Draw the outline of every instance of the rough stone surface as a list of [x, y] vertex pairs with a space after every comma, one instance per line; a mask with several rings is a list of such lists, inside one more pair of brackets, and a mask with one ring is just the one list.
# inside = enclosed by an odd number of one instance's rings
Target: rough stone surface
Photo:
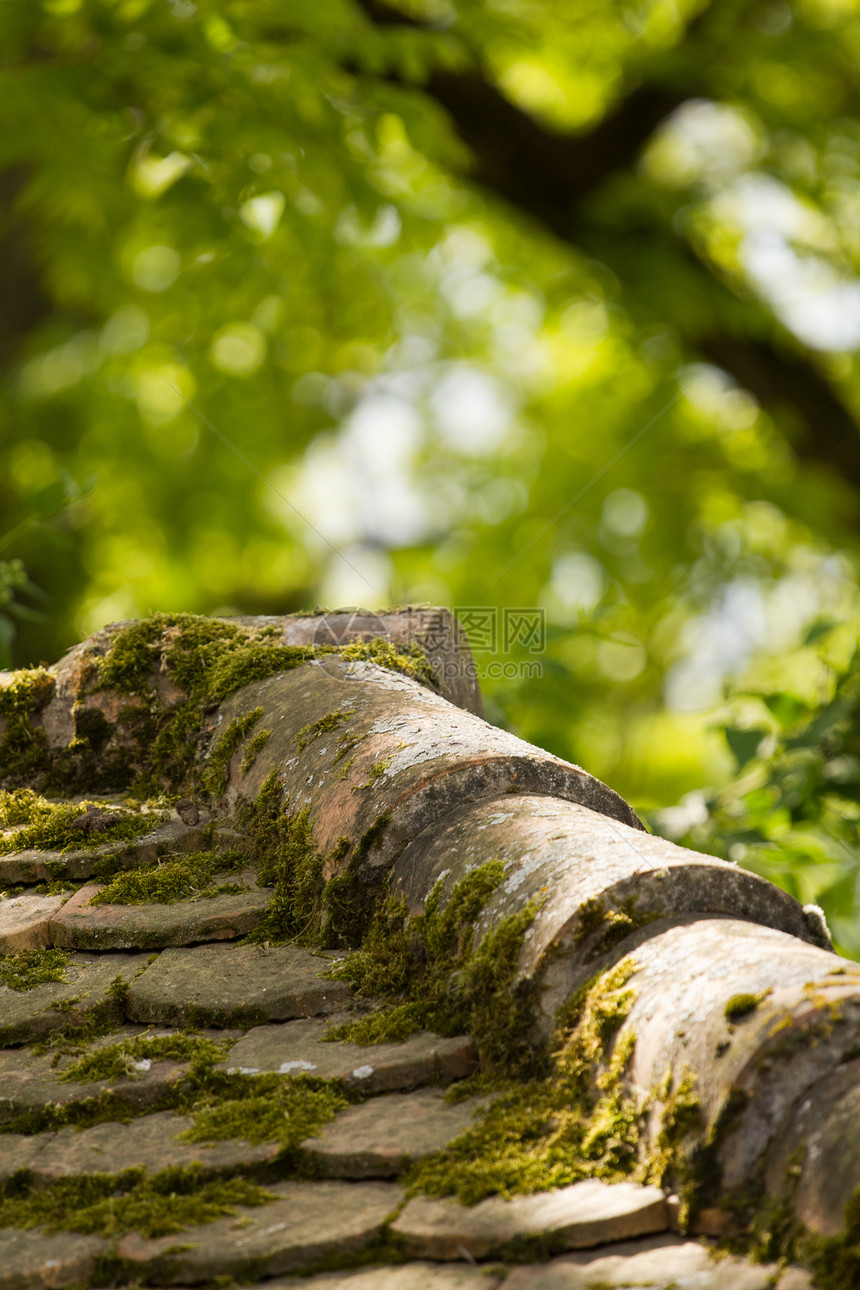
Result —
[[43, 1037], [83, 1016], [102, 1002], [113, 1006], [110, 987], [117, 976], [128, 983], [146, 962], [146, 955], [112, 954], [93, 956], [72, 954], [66, 972], [66, 981], [40, 984], [22, 993], [0, 985], [0, 1045], [12, 1045]]
[[520, 911], [534, 897], [543, 902], [525, 936], [518, 970], [522, 976], [535, 975], [549, 950], [558, 963], [559, 949], [575, 965], [588, 964], [598, 955], [605, 924], [583, 937], [579, 930], [579, 910], [586, 901], [601, 901], [606, 912], [621, 909], [634, 897], [637, 918], [650, 919], [694, 912], [734, 916], [777, 928], [805, 940], [811, 938], [800, 903], [764, 879], [726, 862], [678, 846], [574, 802], [534, 795], [506, 796], [487, 801], [468, 802], [420, 834], [396, 860], [392, 883], [394, 893], [405, 897], [411, 913], [419, 913], [440, 876], [449, 890], [476, 866], [496, 858], [506, 863], [507, 875], [480, 913], [476, 925], [476, 942], [503, 919]]
[[[252, 1145], [237, 1139], [206, 1144], [183, 1142], [177, 1136], [193, 1126], [192, 1118], [165, 1111], [141, 1117], [128, 1123], [104, 1122], [80, 1131], [70, 1127], [55, 1133], [39, 1134], [15, 1143], [13, 1152], [15, 1168], [27, 1168], [39, 1184], [67, 1176], [114, 1172], [140, 1166], [152, 1174], [166, 1167], [200, 1165], [205, 1174], [240, 1168], [245, 1172], [266, 1164], [277, 1156], [279, 1148], [274, 1142]], [[5, 1159], [0, 1166], [0, 1171], [14, 1172]]]
[[0, 1232], [0, 1290], [53, 1290], [86, 1282], [95, 1271], [96, 1261], [108, 1248], [101, 1238], [71, 1233], [48, 1235], [38, 1229], [23, 1231], [5, 1229]]
[[293, 617], [252, 616], [236, 617], [229, 620], [253, 627], [281, 629], [280, 643], [294, 645], [343, 645], [362, 640], [387, 639], [398, 645], [416, 641], [423, 645], [435, 674], [440, 693], [452, 703], [482, 717], [483, 705], [468, 639], [457, 618], [446, 608], [421, 608], [403, 609], [380, 613], [353, 610], [320, 614], [300, 614]]
[[51, 942], [56, 946], [89, 950], [140, 948], [151, 949], [238, 938], [247, 934], [260, 924], [271, 896], [271, 890], [257, 888], [249, 872], [224, 880], [245, 883], [243, 892], [175, 902], [171, 904], [114, 905], [106, 904], [93, 906], [89, 903], [103, 887], [96, 884], [87, 885], [74, 895], [55, 916], [50, 925]]
[[[732, 919], [692, 919], [654, 935], [654, 928], [645, 928], [627, 942], [638, 970], [632, 981], [636, 996], [624, 1027], [638, 1036], [628, 1073], [632, 1085], [645, 1089], [656, 1087], [667, 1070], [693, 1072], [707, 1127], [713, 1125], [734, 1090], [747, 1096], [747, 1106], [733, 1121], [733, 1131], [723, 1136], [718, 1154], [725, 1190], [744, 1189], [783, 1119], [809, 1087], [856, 1053], [856, 1038], [860, 1024], [860, 974], [836, 956], [777, 931]], [[734, 1024], [724, 1015], [729, 999], [740, 993], [762, 995], [759, 1005]], [[855, 1187], [860, 1185], [860, 1157], [849, 1154], [844, 1160]], [[785, 1060], [787, 1032], [791, 1029], [791, 1061]]]
[[165, 950], [132, 984], [127, 1000], [127, 1014], [133, 1021], [179, 1025], [191, 1019], [200, 1024], [226, 1026], [313, 1016], [329, 1012], [348, 1001], [351, 990], [346, 983], [325, 980], [322, 975], [328, 966], [326, 959], [292, 945], [267, 949], [251, 945], [206, 945], [195, 948], [173, 948]]
[[[180, 1063], [170, 1060], [153, 1060], [147, 1068], [132, 1071], [124, 1078], [87, 1082], [67, 1082], [59, 1078], [64, 1069], [77, 1058], [74, 1054], [57, 1058], [55, 1054], [34, 1054], [29, 1048], [0, 1049], [0, 1125], [39, 1110], [49, 1105], [59, 1106], [86, 1101], [107, 1093], [131, 1108], [141, 1110], [151, 1105], [188, 1070], [188, 1063]], [[145, 1028], [125, 1026], [96, 1040], [88, 1047], [90, 1052], [149, 1031]], [[223, 1039], [226, 1033], [218, 1031], [208, 1037]]]
[[[860, 1156], [860, 1058], [845, 1064], [812, 1087], [784, 1124], [775, 1142], [769, 1150], [766, 1183], [768, 1193], [782, 1199], [793, 1197], [794, 1213], [807, 1228], [822, 1235], [833, 1235], [842, 1230], [846, 1206], [857, 1188], [857, 1161]], [[799, 1153], [797, 1143], [804, 1144]]]
[[776, 1284], [776, 1290], [814, 1290], [814, 1284], [810, 1273], [800, 1267], [789, 1267], [782, 1275]]
[[[65, 879], [73, 881], [81, 881], [90, 878], [98, 861], [106, 856], [117, 856], [123, 869], [155, 863], [165, 852], [193, 852], [204, 848], [203, 830], [209, 818], [209, 812], [200, 808], [197, 824], [189, 826], [174, 811], [164, 823], [156, 824], [151, 832], [130, 841], [104, 842], [66, 851], [45, 851], [29, 849], [0, 857], [0, 881], [12, 884], [27, 884]], [[220, 850], [223, 845], [216, 831], [213, 849]], [[235, 845], [225, 837], [225, 845]]]
[[[330, 864], [327, 877], [346, 869], [359, 851], [357, 866], [382, 880], [396, 857], [421, 832], [467, 800], [496, 798], [508, 793], [541, 793], [580, 802], [634, 826], [642, 827], [630, 807], [614, 792], [580, 768], [551, 755], [455, 707], [409, 678], [371, 664], [324, 659], [248, 686], [222, 704], [211, 739], [217, 740], [232, 720], [253, 707], [263, 707], [260, 727], [273, 732], [248, 773], [233, 765], [226, 799], [233, 807], [240, 797], [255, 797], [267, 776], [274, 770], [283, 783], [284, 799], [294, 807], [312, 803], [315, 843], [321, 852], [331, 856], [343, 836], [354, 845]], [[314, 725], [335, 712], [345, 714], [336, 730], [296, 745], [296, 731]], [[386, 827], [362, 841], [382, 817]]]
[[60, 895], [48, 896], [28, 892], [17, 896], [0, 896], [0, 954], [9, 955], [23, 951], [43, 948], [51, 944], [50, 921], [62, 907], [68, 896]]
[[270, 1187], [276, 1199], [260, 1207], [237, 1207], [235, 1215], [174, 1235], [150, 1241], [132, 1233], [121, 1241], [117, 1251], [128, 1267], [129, 1280], [136, 1276], [156, 1284], [191, 1285], [213, 1280], [217, 1276], [263, 1278], [312, 1267], [333, 1254], [345, 1260], [367, 1248], [380, 1234], [384, 1223], [402, 1200], [402, 1190], [389, 1183], [350, 1184], [335, 1182], [303, 1183], [285, 1182]]
[[441, 1094], [430, 1089], [406, 1094], [390, 1094], [347, 1109], [326, 1125], [318, 1136], [306, 1139], [302, 1145], [325, 1176], [355, 1179], [397, 1176], [409, 1161], [419, 1159], [443, 1148], [467, 1129], [473, 1121], [475, 1111], [488, 1100], [475, 1098], [451, 1105], [446, 1104]]
[[495, 1290], [502, 1285], [502, 1278], [489, 1269], [467, 1266], [434, 1265], [426, 1262], [414, 1262], [395, 1266], [379, 1266], [353, 1272], [322, 1274], [308, 1278], [269, 1281], [247, 1290], [301, 1290], [304, 1286], [310, 1290]]
[[269, 1072], [288, 1074], [311, 1074], [317, 1077], [335, 1079], [368, 1093], [404, 1090], [437, 1081], [463, 1078], [476, 1070], [477, 1058], [474, 1042], [467, 1036], [444, 1038], [425, 1032], [419, 1033], [400, 1043], [364, 1046], [339, 1041], [321, 1042], [328, 1029], [325, 1021], [298, 1021], [282, 1026], [255, 1027], [232, 1048], [228, 1059], [218, 1069], [254, 1074]]
[[515, 1269], [505, 1283], [505, 1290], [610, 1290], [633, 1287], [637, 1290], [748, 1290], [773, 1290], [776, 1265], [754, 1265], [730, 1256], [715, 1260], [702, 1244], [666, 1236], [643, 1242], [626, 1242], [585, 1255], [566, 1256], [542, 1265], [525, 1266]]
[[624, 1182], [610, 1185], [597, 1180], [587, 1180], [556, 1191], [506, 1199], [490, 1197], [469, 1208], [450, 1197], [441, 1200], [419, 1197], [411, 1199], [391, 1229], [401, 1238], [408, 1254], [418, 1257], [452, 1260], [463, 1258], [463, 1250], [476, 1259], [495, 1255], [517, 1241], [529, 1237], [543, 1237], [559, 1249], [577, 1249], [666, 1230], [667, 1218], [663, 1193], [657, 1188]]

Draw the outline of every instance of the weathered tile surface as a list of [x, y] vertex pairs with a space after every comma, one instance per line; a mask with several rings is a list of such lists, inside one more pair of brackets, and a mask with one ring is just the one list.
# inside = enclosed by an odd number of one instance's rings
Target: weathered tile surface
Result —
[[[0, 1125], [50, 1105], [62, 1105], [89, 1100], [107, 1092], [131, 1107], [139, 1109], [150, 1105], [188, 1069], [188, 1064], [169, 1060], [155, 1060], [131, 1070], [126, 1076], [89, 1082], [66, 1082], [58, 1077], [76, 1058], [75, 1054], [60, 1057], [50, 1054], [35, 1054], [27, 1048], [0, 1049]], [[154, 1033], [141, 1026], [124, 1026], [90, 1043], [88, 1052], [145, 1033]], [[224, 1032], [215, 1032], [215, 1038], [225, 1038]]]
[[[24, 1168], [28, 1168], [36, 1152], [35, 1140], [32, 1136], [19, 1134], [5, 1134], [0, 1139], [0, 1185], [5, 1184], [15, 1173]], [[0, 1240], [2, 1240], [2, 1231], [0, 1231]]]
[[265, 1282], [245, 1290], [322, 1290], [495, 1290], [502, 1285], [502, 1277], [484, 1267], [441, 1265], [424, 1262], [411, 1262], [395, 1266], [376, 1266], [359, 1271], [326, 1273], [307, 1278], [291, 1278]]
[[[194, 852], [204, 846], [203, 831], [208, 819], [208, 812], [200, 808], [196, 824], [188, 825], [175, 812], [161, 824], [156, 820], [152, 831], [130, 841], [98, 842], [98, 835], [94, 835], [92, 845], [64, 851], [46, 851], [31, 849], [0, 856], [0, 882], [28, 884], [59, 879], [82, 881], [90, 878], [98, 861], [105, 856], [117, 856], [124, 868], [153, 863], [166, 851]], [[215, 849], [219, 849], [220, 841], [216, 833]]]
[[42, 948], [51, 945], [50, 921], [62, 907], [68, 896], [58, 895], [50, 896], [26, 892], [16, 896], [0, 896], [0, 954], [7, 955], [22, 951]]
[[597, 1180], [587, 1180], [556, 1191], [506, 1199], [490, 1197], [469, 1208], [452, 1198], [438, 1200], [422, 1197], [412, 1198], [391, 1228], [403, 1241], [407, 1252], [419, 1258], [462, 1259], [464, 1250], [474, 1258], [487, 1258], [524, 1237], [544, 1236], [560, 1249], [576, 1249], [665, 1230], [667, 1219], [663, 1194], [659, 1189], [626, 1182], [611, 1185]]
[[585, 1254], [561, 1257], [542, 1265], [532, 1265], [515, 1269], [505, 1283], [505, 1290], [613, 1290], [632, 1287], [653, 1290], [772, 1290], [776, 1265], [754, 1265], [730, 1256], [715, 1260], [702, 1244], [677, 1237], [662, 1237], [642, 1242], [627, 1242]]
[[323, 975], [328, 965], [326, 959], [292, 945], [266, 949], [252, 945], [216, 945], [166, 949], [133, 984], [128, 994], [127, 1013], [133, 1021], [180, 1024], [193, 1017], [201, 1024], [230, 1025], [313, 1016], [343, 1005], [351, 995], [347, 983], [324, 980]]
[[101, 955], [72, 954], [66, 972], [66, 981], [40, 984], [21, 993], [0, 985], [0, 1044], [9, 1045], [43, 1037], [89, 1012], [99, 1003], [111, 1001], [110, 986], [118, 976], [128, 983], [146, 962], [146, 955], [113, 953]]
[[814, 1290], [813, 1281], [809, 1272], [799, 1267], [789, 1267], [783, 1273], [776, 1284], [776, 1290]]
[[478, 1066], [474, 1042], [467, 1036], [444, 1038], [423, 1031], [399, 1043], [364, 1046], [339, 1041], [321, 1042], [328, 1029], [326, 1021], [294, 1021], [288, 1025], [255, 1027], [231, 1049], [228, 1061], [219, 1068], [250, 1073], [277, 1072], [287, 1074], [312, 1074], [319, 1077], [337, 1079], [371, 1093], [409, 1089], [441, 1079], [457, 1079], [471, 1074]]
[[236, 1214], [188, 1231], [151, 1241], [134, 1234], [124, 1237], [119, 1246], [119, 1256], [126, 1261], [130, 1281], [135, 1277], [158, 1284], [193, 1285], [222, 1276], [263, 1278], [314, 1266], [333, 1254], [345, 1260], [368, 1247], [380, 1234], [386, 1219], [402, 1200], [402, 1189], [387, 1183], [287, 1182], [273, 1185], [274, 1201], [259, 1207], [237, 1207]]
[[255, 886], [252, 873], [229, 879], [236, 882], [245, 881], [246, 886], [243, 892], [165, 904], [117, 905], [107, 904], [92, 906], [89, 901], [103, 888], [97, 884], [89, 884], [73, 895], [54, 917], [50, 925], [51, 943], [56, 946], [86, 950], [125, 949], [132, 948], [151, 949], [238, 938], [247, 934], [261, 923], [272, 892]]
[[[28, 1168], [39, 1183], [46, 1183], [62, 1177], [112, 1172], [141, 1167], [152, 1173], [167, 1167], [199, 1164], [207, 1174], [242, 1166], [248, 1169], [265, 1164], [278, 1156], [278, 1145], [270, 1142], [253, 1146], [240, 1140], [219, 1141], [207, 1145], [180, 1141], [178, 1135], [193, 1126], [192, 1118], [167, 1111], [154, 1113], [126, 1123], [104, 1122], [80, 1131], [71, 1127], [52, 1133], [37, 1134], [16, 1144], [10, 1155], [16, 1168]], [[8, 1166], [0, 1154], [0, 1177]]]
[[452, 1105], [446, 1104], [441, 1093], [431, 1090], [422, 1090], [415, 1092], [382, 1096], [341, 1112], [336, 1119], [325, 1125], [319, 1135], [305, 1140], [302, 1145], [325, 1176], [355, 1179], [373, 1177], [393, 1177], [400, 1173], [408, 1161], [421, 1158], [443, 1148], [468, 1128], [478, 1107], [488, 1100], [475, 1098]]
[[99, 1238], [71, 1233], [48, 1235], [37, 1229], [22, 1231], [3, 1229], [0, 1233], [0, 1290], [52, 1290], [86, 1282], [93, 1275], [98, 1257], [107, 1251], [106, 1243]]

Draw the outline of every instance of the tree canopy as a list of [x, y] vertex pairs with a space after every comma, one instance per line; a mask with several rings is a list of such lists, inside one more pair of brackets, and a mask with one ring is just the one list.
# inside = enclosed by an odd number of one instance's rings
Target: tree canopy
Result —
[[104, 622], [158, 611], [285, 612], [316, 604], [441, 603], [472, 612], [489, 717], [608, 780], [662, 831], [751, 867], [826, 910], [842, 949], [860, 954], [860, 739], [857, 719], [860, 270], [860, 7], [849, 0], [607, 0], [403, 0], [399, 2], [275, 0], [8, 0], [0, 12], [0, 234], [2, 405], [0, 640], [6, 666], [48, 660]]

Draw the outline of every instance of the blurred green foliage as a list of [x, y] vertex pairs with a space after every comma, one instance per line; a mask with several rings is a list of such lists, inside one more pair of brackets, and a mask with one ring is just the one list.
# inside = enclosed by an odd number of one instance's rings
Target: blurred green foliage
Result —
[[[844, 947], [859, 953], [855, 678], [857, 633], [860, 185], [860, 8], [851, 0], [607, 0], [506, 0], [398, 0], [397, 8], [348, 0], [7, 0], [0, 10], [0, 288], [8, 303], [1, 322], [0, 647], [16, 663], [48, 660], [106, 621], [158, 611], [289, 611], [310, 605], [423, 601], [498, 611], [496, 638], [477, 653], [491, 718], [606, 778], [662, 829], [752, 866], [829, 911]], [[503, 609], [546, 610], [546, 645], [504, 637]], [[85, 497], [64, 481], [96, 477]]]

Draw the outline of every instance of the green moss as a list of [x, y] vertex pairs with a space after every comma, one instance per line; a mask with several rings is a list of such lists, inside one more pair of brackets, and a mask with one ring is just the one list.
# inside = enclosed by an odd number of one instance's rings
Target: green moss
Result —
[[238, 1085], [242, 1096], [212, 1098], [208, 1104], [199, 1105], [193, 1112], [194, 1126], [179, 1136], [185, 1141], [200, 1142], [240, 1139], [256, 1144], [268, 1141], [278, 1142], [284, 1152], [294, 1151], [304, 1139], [315, 1134], [348, 1104], [341, 1088], [334, 1083], [304, 1076], [286, 1078], [276, 1075], [262, 1075]]
[[0, 764], [3, 781], [7, 783], [26, 783], [43, 773], [50, 764], [51, 757], [43, 728], [33, 725], [32, 718], [42, 709], [52, 696], [55, 684], [53, 676], [44, 667], [15, 671], [9, 685], [0, 687], [0, 718], [5, 719], [6, 728], [0, 743]]
[[354, 792], [371, 788], [376, 780], [382, 777], [391, 764], [393, 757], [388, 758], [375, 762], [371, 767], [369, 772], [367, 781], [362, 784], [354, 786], [352, 790]]
[[174, 855], [161, 860], [156, 864], [118, 873], [91, 901], [90, 905], [115, 904], [129, 905], [146, 904], [172, 904], [181, 900], [194, 900], [242, 890], [238, 884], [218, 882], [218, 878], [241, 871], [248, 865], [247, 857], [237, 849], [222, 853], [202, 852]]
[[0, 837], [0, 854], [8, 854], [27, 849], [66, 851], [90, 848], [105, 842], [134, 839], [151, 830], [160, 822], [160, 818], [106, 805], [93, 801], [74, 803], [52, 803], [37, 794], [25, 790], [12, 793], [0, 789], [0, 823], [11, 817], [19, 827], [13, 833]]
[[23, 788], [15, 791], [0, 790], [0, 828], [6, 829], [19, 825], [32, 823], [40, 811], [46, 805], [44, 799], [30, 789]]
[[31, 1188], [25, 1171], [13, 1177], [0, 1204], [0, 1227], [43, 1228], [48, 1232], [68, 1230], [110, 1238], [134, 1231], [150, 1239], [178, 1232], [234, 1213], [236, 1205], [259, 1206], [276, 1198], [273, 1194], [251, 1181], [237, 1177], [206, 1180], [201, 1166], [168, 1168], [148, 1177], [142, 1169], [132, 1169], [121, 1173], [78, 1176], [57, 1179], [38, 1191]]
[[338, 709], [328, 713], [318, 720], [305, 726], [296, 734], [295, 739], [300, 751], [304, 749], [310, 742], [321, 734], [331, 732], [338, 728], [342, 723], [354, 715], [354, 709]]
[[646, 913], [638, 911], [636, 897], [629, 897], [616, 907], [608, 907], [603, 898], [597, 897], [584, 901], [579, 910], [579, 921], [573, 938], [576, 945], [582, 945], [596, 936], [585, 961], [591, 961], [607, 953], [633, 932], [660, 917], [659, 913]]
[[[117, 1096], [109, 1090], [104, 1090], [96, 1096], [64, 1103], [49, 1103], [25, 1112], [0, 1126], [0, 1135], [11, 1134], [33, 1135], [57, 1131], [65, 1127], [86, 1128], [104, 1122], [127, 1123], [141, 1113], [130, 1104], [128, 1100]], [[146, 1109], [149, 1111], [169, 1108], [157, 1102]], [[4, 1140], [0, 1137], [0, 1150]]]
[[268, 742], [272, 733], [270, 729], [263, 729], [256, 733], [247, 743], [240, 765], [240, 770], [243, 775], [247, 775], [253, 767], [259, 754]]
[[805, 1234], [798, 1239], [797, 1243], [801, 1257], [814, 1271], [815, 1284], [823, 1290], [855, 1290], [860, 1283], [860, 1186], [846, 1205], [844, 1229], [836, 1236], [822, 1237]]
[[100, 753], [113, 734], [114, 728], [98, 708], [88, 708], [77, 703], [73, 710], [75, 729], [74, 746], [84, 746], [96, 753]]
[[28, 715], [43, 708], [53, 695], [55, 684], [53, 675], [46, 668], [36, 667], [13, 672], [10, 684], [0, 687], [0, 716], [9, 719]]
[[[59, 1055], [78, 1052], [95, 1039], [111, 1033], [121, 1025], [124, 1017], [129, 985], [122, 975], [117, 975], [109, 986], [104, 999], [85, 1011], [77, 1012], [61, 1027], [33, 1045], [32, 1051], [37, 1054], [53, 1052]], [[72, 1010], [75, 1005], [88, 997], [84, 995], [52, 1005], [59, 1011]], [[139, 975], [145, 968], [144, 964], [135, 975]]]
[[232, 720], [227, 729], [215, 745], [208, 759], [207, 767], [201, 777], [202, 784], [206, 792], [213, 796], [220, 796], [227, 787], [229, 764], [234, 754], [245, 741], [253, 727], [262, 717], [264, 709], [260, 706]]
[[51, 982], [66, 982], [67, 978], [65, 974], [69, 960], [68, 954], [60, 949], [41, 949], [24, 951], [0, 958], [0, 985], [22, 993], [40, 984]]
[[62, 1081], [85, 1083], [134, 1077], [141, 1061], [159, 1061], [192, 1062], [198, 1065], [208, 1065], [223, 1060], [229, 1047], [228, 1043], [218, 1043], [196, 1034], [179, 1031], [164, 1035], [139, 1035], [94, 1050], [67, 1067], [59, 1077]]
[[681, 1192], [684, 1205], [681, 1222], [686, 1225], [689, 1207], [689, 1197], [682, 1181], [691, 1173], [691, 1163], [697, 1159], [701, 1146], [701, 1138], [704, 1120], [700, 1099], [696, 1091], [696, 1075], [686, 1069], [679, 1079], [673, 1080], [672, 1072], [668, 1071], [660, 1088], [655, 1091], [654, 1099], [660, 1104], [660, 1126], [651, 1149], [640, 1171], [643, 1180], [660, 1186], [670, 1174]]
[[256, 865], [258, 884], [274, 889], [264, 922], [250, 936], [255, 942], [296, 943], [327, 947], [344, 944], [344, 930], [338, 922], [338, 910], [329, 908], [327, 887], [323, 875], [326, 864], [338, 869], [350, 849], [349, 839], [341, 837], [327, 856], [316, 849], [308, 807], [292, 812], [283, 807], [283, 789], [277, 772], [273, 770], [264, 782], [255, 802], [244, 806], [239, 815], [239, 823], [251, 839], [250, 860]]
[[[239, 624], [188, 615], [158, 615], [118, 630], [103, 656], [92, 659], [93, 677], [87, 684], [134, 696], [135, 702], [118, 715], [125, 734], [131, 736], [135, 747], [122, 753], [129, 765], [137, 769], [134, 791], [150, 793], [160, 784], [175, 789], [193, 786], [203, 715], [248, 683], [263, 679], [321, 657], [336, 656], [351, 661], [364, 658], [432, 685], [432, 675], [425, 653], [418, 644], [398, 647], [382, 640], [357, 642], [349, 646], [288, 646], [279, 644], [275, 628], [256, 629]], [[218, 765], [208, 767], [208, 789], [215, 795], [223, 789], [225, 763], [243, 740], [234, 731], [235, 747], [220, 749]], [[168, 709], [158, 697], [157, 680], [164, 671], [185, 694], [184, 700]], [[249, 765], [264, 743], [257, 736], [245, 753]], [[78, 700], [85, 703], [84, 686]]]
[[524, 1194], [565, 1186], [589, 1176], [615, 1181], [636, 1173], [643, 1112], [623, 1090], [623, 1076], [629, 1064], [634, 1042], [631, 1034], [619, 1039], [619, 1030], [635, 999], [635, 991], [627, 984], [637, 968], [627, 958], [610, 970], [590, 980], [566, 1008], [559, 1021], [548, 1075], [519, 1083], [507, 1080], [475, 1124], [445, 1150], [412, 1167], [407, 1177], [408, 1189], [436, 1195], [456, 1194], [463, 1203], [472, 1204], [486, 1196]]
[[412, 642], [396, 645], [379, 637], [369, 641], [357, 641], [334, 651], [347, 661], [368, 661], [387, 669], [399, 672], [423, 684], [433, 686], [435, 678], [425, 650], [419, 644]]
[[0, 764], [3, 782], [9, 784], [20, 784], [41, 782], [50, 769], [52, 757], [44, 730], [40, 727], [32, 725], [26, 716], [21, 715], [8, 719], [5, 733], [0, 741]]
[[529, 1038], [533, 1017], [534, 987], [527, 983], [513, 985], [522, 941], [538, 907], [533, 903], [501, 923], [474, 948], [474, 926], [480, 912], [504, 876], [504, 865], [492, 860], [471, 873], [454, 887], [443, 909], [444, 884], [437, 883], [422, 914], [409, 919], [403, 899], [387, 898], [374, 918], [360, 950], [338, 965], [332, 975], [353, 982], [361, 996], [384, 1000], [386, 1008], [332, 1032], [332, 1037], [347, 1038], [361, 1044], [398, 1040], [421, 1028], [447, 1035], [468, 1032], [474, 1036], [486, 1064], [506, 1064], [511, 1071], [532, 1066], [537, 1058]]
[[[348, 756], [361, 743], [364, 736], [360, 736], [355, 734], [345, 734], [339, 738], [337, 745], [337, 750], [334, 759], [335, 763]], [[355, 757], [351, 757], [349, 764], [351, 765]]]
[[[734, 1086], [730, 1091], [715, 1122], [704, 1136], [692, 1135], [675, 1154], [671, 1169], [664, 1172], [679, 1195], [682, 1203], [681, 1221], [683, 1225], [702, 1208], [722, 1203], [720, 1153], [723, 1143], [739, 1126], [750, 1099], [749, 1093]], [[761, 1200], [759, 1195], [749, 1206], [750, 1211], [742, 1221], [745, 1225]]]
[[766, 990], [760, 993], [740, 993], [732, 996], [725, 1005], [724, 1014], [728, 1022], [735, 1022], [747, 1016], [753, 1012], [770, 992], [770, 990]]
[[324, 897], [329, 944], [333, 946], [359, 946], [370, 928], [380, 904], [385, 898], [387, 872], [381, 868], [373, 874], [366, 863], [370, 853], [380, 847], [391, 820], [390, 812], [384, 812], [377, 817], [356, 844], [348, 867], [343, 871], [341, 862], [349, 852], [349, 839], [341, 838], [331, 857], [333, 870], [342, 869], [329, 879], [324, 892]]
[[273, 771], [266, 779], [255, 802], [240, 813], [240, 822], [250, 835], [252, 860], [256, 865], [259, 885], [273, 887], [273, 896], [264, 922], [254, 935], [256, 940], [280, 942], [295, 940], [312, 941], [319, 930], [322, 901], [324, 857], [316, 851], [308, 808], [292, 813], [284, 810], [282, 796], [282, 786], [277, 772]]
[[277, 644], [277, 632], [271, 628], [259, 630], [231, 622], [190, 615], [156, 615], [119, 631], [97, 666], [100, 686], [133, 695], [149, 696], [153, 690], [155, 671], [164, 663], [175, 681], [194, 699], [207, 700], [213, 707], [246, 685], [320, 657], [334, 655], [349, 661], [367, 660], [401, 672], [425, 683], [432, 683], [432, 673], [424, 650], [415, 643], [399, 646], [380, 639], [355, 642], [347, 646], [298, 646]]

